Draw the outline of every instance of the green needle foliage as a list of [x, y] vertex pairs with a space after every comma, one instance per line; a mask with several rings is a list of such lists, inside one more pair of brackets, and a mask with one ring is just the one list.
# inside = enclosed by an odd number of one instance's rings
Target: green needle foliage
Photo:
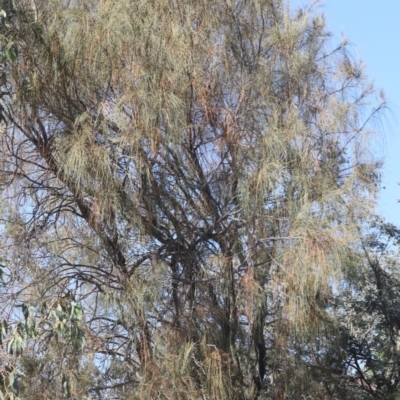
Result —
[[[369, 142], [376, 135], [372, 127], [385, 105], [364, 75], [363, 66], [350, 56], [345, 42], [333, 48], [323, 16], [311, 9], [292, 10], [281, 0], [100, 0], [40, 1], [1, 1], [0, 44], [2, 53], [0, 106], [2, 123], [0, 154], [3, 219], [0, 251], [4, 266], [0, 301], [7, 326], [1, 333], [5, 355], [1, 372], [4, 397], [27, 399], [249, 399], [345, 398], [340, 383], [323, 385], [310, 366], [317, 345], [335, 348], [335, 318], [331, 308], [332, 291], [351, 273], [359, 246], [359, 222], [373, 210], [380, 161], [374, 158]], [[325, 367], [334, 374], [333, 361]]]

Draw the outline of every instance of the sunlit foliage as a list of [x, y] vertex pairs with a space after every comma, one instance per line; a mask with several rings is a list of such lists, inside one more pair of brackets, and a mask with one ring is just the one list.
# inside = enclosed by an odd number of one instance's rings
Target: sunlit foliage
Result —
[[0, 105], [2, 122], [0, 162], [3, 219], [1, 252], [3, 279], [1, 303], [7, 329], [3, 339], [7, 357], [2, 360], [4, 393], [22, 398], [175, 399], [217, 399], [294, 398], [302, 394], [318, 398], [346, 398], [331, 394], [325, 386], [306, 384], [315, 378], [297, 349], [311, 349], [320, 332], [333, 332], [332, 293], [357, 264], [351, 262], [359, 248], [359, 221], [373, 209], [379, 164], [370, 151], [371, 125], [385, 105], [364, 75], [363, 65], [349, 55], [345, 41], [333, 47], [322, 15], [312, 9], [292, 10], [279, 0], [220, 1], [196, 0], [23, 1], [4, 3], [0, 26], [2, 52]]

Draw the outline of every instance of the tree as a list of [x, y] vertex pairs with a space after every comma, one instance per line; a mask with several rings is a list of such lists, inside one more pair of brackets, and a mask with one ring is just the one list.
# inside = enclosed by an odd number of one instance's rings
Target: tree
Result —
[[5, 391], [23, 398], [131, 398], [224, 399], [284, 398], [293, 393], [310, 395], [301, 383], [310, 373], [301, 357], [294, 356], [296, 349], [330, 321], [329, 304], [333, 281], [340, 281], [358, 240], [358, 220], [370, 212], [377, 186], [379, 162], [369, 152], [370, 123], [385, 106], [363, 74], [363, 67], [349, 56], [346, 43], [332, 48], [322, 15], [303, 8], [293, 12], [279, 0], [226, 1], [111, 0], [61, 2], [54, 0], [38, 4], [23, 0], [4, 9], [1, 26], [3, 60], [1, 108], [4, 122], [0, 160], [4, 217], [2, 239], [4, 324], [4, 338], [10, 357], [3, 366], [19, 376], [19, 389], [4, 383]]
[[400, 367], [399, 340], [400, 317], [398, 304], [400, 283], [399, 277], [398, 250], [400, 235], [400, 230], [390, 223], [385, 222], [382, 218], [376, 217], [371, 219], [367, 232], [363, 234], [362, 247], [365, 256], [360, 259], [359, 275], [350, 277], [347, 281], [347, 287], [341, 291], [341, 296], [337, 303], [338, 313], [342, 322], [341, 338], [346, 355], [345, 364], [347, 371], [347, 383], [356, 387], [354, 399], [358, 391], [358, 398], [368, 398], [399, 399], [399, 385], [400, 381], [399, 376]]
[[283, 347], [287, 355], [283, 357], [286, 373], [290, 375], [292, 381], [286, 393], [289, 398], [296, 398], [300, 387], [307, 398], [340, 399], [398, 399], [400, 394], [399, 385], [399, 314], [398, 310], [399, 272], [398, 255], [399, 229], [376, 215], [363, 220], [363, 229], [360, 229], [360, 242], [348, 259], [348, 268], [342, 280], [328, 297], [320, 298], [327, 313], [326, 321], [320, 325], [314, 336], [301, 340], [293, 334], [288, 335]]

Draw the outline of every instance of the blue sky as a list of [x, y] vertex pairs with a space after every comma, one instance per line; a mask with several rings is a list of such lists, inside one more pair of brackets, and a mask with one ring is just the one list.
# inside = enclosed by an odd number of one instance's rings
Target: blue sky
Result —
[[[378, 206], [378, 210], [388, 221], [400, 226], [400, 187], [397, 183], [400, 179], [400, 0], [362, 0], [327, 0], [320, 3], [325, 14], [328, 27], [335, 34], [335, 38], [339, 41], [343, 32], [352, 45], [352, 53], [359, 56], [365, 63], [367, 75], [374, 80], [377, 88], [383, 88], [391, 110], [387, 115], [381, 140], [377, 142], [375, 151], [383, 157], [385, 162], [383, 173], [382, 186], [387, 189], [382, 189]], [[290, 4], [309, 4], [309, 1], [299, 0], [293, 0]]]

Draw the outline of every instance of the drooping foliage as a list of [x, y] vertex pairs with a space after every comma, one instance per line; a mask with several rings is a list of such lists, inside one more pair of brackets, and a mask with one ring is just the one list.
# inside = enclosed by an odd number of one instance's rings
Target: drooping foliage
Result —
[[217, 399], [294, 398], [292, 393], [338, 399], [346, 388], [339, 385], [324, 386], [309, 367], [312, 349], [325, 339], [334, 348], [336, 339], [331, 304], [332, 292], [358, 264], [353, 262], [359, 249], [359, 222], [373, 207], [379, 163], [369, 151], [370, 124], [384, 106], [363, 74], [363, 66], [349, 56], [345, 42], [333, 48], [322, 16], [310, 9], [292, 11], [280, 0], [216, 1], [206, 0], [24, 1], [4, 3], [0, 26], [2, 52], [0, 109], [3, 126], [1, 137], [2, 235], [2, 338], [5, 353], [1, 373], [5, 396], [26, 398]]

